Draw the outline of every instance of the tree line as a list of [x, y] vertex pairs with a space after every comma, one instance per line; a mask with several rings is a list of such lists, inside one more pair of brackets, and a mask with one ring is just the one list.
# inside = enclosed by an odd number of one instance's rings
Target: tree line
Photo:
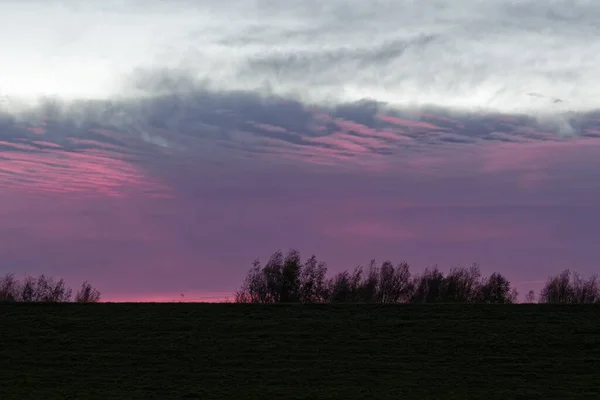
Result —
[[[480, 303], [511, 304], [517, 302], [518, 292], [506, 277], [495, 272], [484, 278], [477, 264], [466, 267], [455, 267], [445, 274], [436, 267], [425, 269], [422, 273], [413, 275], [408, 264], [404, 262], [397, 264], [387, 261], [379, 265], [373, 259], [367, 267], [358, 265], [353, 271], [346, 270], [327, 278], [327, 264], [313, 256], [302, 262], [299, 251], [292, 249], [285, 255], [280, 251], [275, 252], [263, 266], [257, 258], [253, 263], [240, 288], [235, 294], [235, 303], [373, 303], [387, 304], [406, 303]], [[600, 288], [596, 275], [585, 279], [568, 269], [555, 276], [549, 277], [538, 297], [537, 302], [557, 304], [583, 304], [600, 303]], [[535, 292], [529, 291], [525, 298], [528, 303], [536, 302]]]
[[[385, 261], [379, 265], [373, 259], [367, 267], [359, 265], [352, 271], [346, 270], [329, 277], [326, 263], [317, 259], [314, 255], [302, 262], [299, 251], [292, 249], [285, 255], [280, 251], [275, 252], [263, 266], [257, 258], [253, 263], [240, 288], [235, 294], [235, 303], [373, 303], [386, 304], [409, 303], [479, 303], [512, 304], [517, 302], [518, 292], [506, 277], [496, 272], [484, 278], [477, 264], [466, 267], [461, 266], [453, 268], [446, 273], [435, 267], [426, 269], [420, 274], [411, 273], [409, 264], [405, 262], [394, 264], [390, 261]], [[85, 280], [75, 295], [62, 279], [57, 281], [44, 275], [36, 277], [27, 276], [20, 282], [12, 273], [0, 277], [0, 302], [71, 302], [94, 303], [100, 301], [101, 293]], [[586, 279], [575, 272], [567, 269], [555, 276], [550, 276], [537, 297], [533, 291], [529, 291], [524, 299], [527, 303], [568, 304], [600, 304], [600, 282], [596, 274]]]
[[72, 289], [67, 286], [63, 279], [56, 281], [51, 277], [41, 275], [37, 277], [27, 276], [21, 282], [12, 274], [8, 274], [0, 278], [0, 302], [64, 302], [95, 303], [100, 301], [101, 296], [100, 292], [91, 286], [87, 281], [83, 282], [80, 288], [75, 294], [74, 299]]

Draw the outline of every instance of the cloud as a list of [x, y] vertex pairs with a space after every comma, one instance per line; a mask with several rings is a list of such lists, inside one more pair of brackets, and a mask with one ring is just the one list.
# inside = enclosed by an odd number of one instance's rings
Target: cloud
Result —
[[[501, 1], [473, 0], [441, 6], [437, 0], [351, 2], [336, 0], [321, 4], [311, 1], [291, 1], [284, 4], [262, 1], [250, 3], [228, 0], [217, 3], [176, 1], [171, 3], [109, 2], [103, 4], [56, 1], [3, 2], [0, 8], [0, 35], [12, 38], [2, 43], [0, 52], [12, 60], [0, 67], [0, 92], [14, 102], [31, 102], [43, 96], [56, 96], [65, 100], [82, 99], [109, 99], [144, 95], [133, 83], [139, 71], [182, 70], [215, 92], [248, 91], [293, 98], [306, 103], [328, 106], [354, 102], [366, 98], [403, 108], [434, 106], [463, 111], [482, 110], [515, 113], [555, 114], [570, 111], [590, 111], [596, 109], [600, 95], [597, 44], [599, 10], [588, 0], [538, 0]], [[184, 88], [190, 81], [170, 82]]]
[[[164, 196], [170, 193], [169, 170], [186, 163], [222, 164], [263, 166], [288, 165], [304, 168], [331, 168], [341, 171], [388, 172], [415, 168], [421, 174], [437, 173], [448, 163], [462, 171], [469, 167], [471, 174], [489, 174], [503, 168], [519, 170], [526, 174], [523, 182], [539, 180], [550, 164], [561, 164], [562, 151], [582, 147], [595, 150], [600, 124], [597, 113], [582, 113], [571, 116], [569, 124], [574, 134], [565, 137], [560, 127], [523, 115], [495, 114], [472, 114], [434, 108], [420, 110], [394, 109], [376, 102], [364, 101], [328, 107], [305, 104], [289, 98], [270, 97], [248, 92], [214, 92], [200, 85], [190, 86], [182, 94], [168, 82], [190, 79], [179, 71], [162, 71], [143, 88], [154, 95], [145, 98], [96, 101], [45, 101], [23, 114], [0, 113], [0, 145], [2, 149], [2, 185], [7, 186], [53, 190], [92, 190], [114, 194], [137, 190]], [[461, 154], [469, 154], [463, 162]]]

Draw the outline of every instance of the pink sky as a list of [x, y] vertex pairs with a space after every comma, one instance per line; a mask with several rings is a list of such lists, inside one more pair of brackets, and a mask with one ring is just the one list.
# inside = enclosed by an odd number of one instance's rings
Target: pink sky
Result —
[[600, 122], [592, 116], [581, 117], [575, 136], [563, 137], [533, 120], [508, 116], [471, 117], [428, 112], [408, 118], [399, 112], [360, 109], [314, 109], [292, 102], [269, 105], [246, 98], [224, 104], [222, 97], [198, 114], [170, 117], [158, 106], [154, 111], [168, 126], [148, 117], [134, 130], [119, 126], [72, 126], [50, 118], [31, 120], [27, 126], [5, 118], [0, 123], [0, 272], [64, 277], [73, 287], [88, 279], [110, 301], [218, 301], [232, 295], [256, 256], [264, 260], [277, 249], [297, 248], [305, 258], [314, 253], [326, 262], [333, 273], [375, 260], [409, 261], [415, 273], [435, 264], [444, 269], [477, 261], [484, 273], [502, 272], [524, 292], [538, 289], [547, 277], [569, 267], [586, 276], [598, 271], [600, 228]]

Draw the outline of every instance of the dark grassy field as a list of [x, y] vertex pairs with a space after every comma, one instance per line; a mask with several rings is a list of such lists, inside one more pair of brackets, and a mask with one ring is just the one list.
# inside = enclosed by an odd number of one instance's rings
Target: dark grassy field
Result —
[[0, 305], [0, 399], [295, 399], [306, 398], [427, 399], [600, 398], [600, 307], [523, 305], [503, 306], [464, 305], [380, 306], [355, 305], [333, 306], [272, 306], [174, 303], [170, 304], [32, 304]]

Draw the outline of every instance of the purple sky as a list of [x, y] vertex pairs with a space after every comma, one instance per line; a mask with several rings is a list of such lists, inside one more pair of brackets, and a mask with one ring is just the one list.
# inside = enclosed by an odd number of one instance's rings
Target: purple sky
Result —
[[[432, 0], [361, 3], [331, 1], [325, 10], [310, 2], [290, 1], [287, 8], [261, 2], [251, 6], [230, 0], [174, 7], [159, 2], [122, 2], [105, 11], [95, 3], [41, 2], [0, 4], [0, 34], [28, 23], [32, 32], [18, 31], [0, 44], [0, 54], [10, 54], [14, 62], [0, 65], [0, 273], [63, 276], [74, 288], [87, 279], [109, 300], [179, 300], [181, 292], [190, 300], [223, 299], [239, 287], [254, 257], [265, 261], [275, 251], [297, 248], [305, 258], [315, 253], [334, 273], [376, 260], [408, 261], [416, 272], [436, 264], [442, 269], [478, 262], [484, 274], [503, 272], [521, 291], [538, 290], [547, 277], [569, 267], [586, 276], [600, 271], [600, 113], [596, 111], [600, 95], [598, 9], [583, 1], [512, 2], [470, 1], [441, 9]], [[46, 16], [50, 15], [61, 24], [48, 24]]]
[[[289, 101], [266, 102], [252, 96], [211, 96], [205, 93], [189, 103], [204, 103], [203, 112], [168, 111], [163, 100], [145, 108], [164, 117], [159, 124], [147, 121], [138, 133], [124, 133], [105, 128], [75, 127], [48, 117], [21, 123], [7, 119], [3, 120], [0, 162], [1, 204], [0, 265], [8, 272], [61, 276], [73, 283], [88, 279], [109, 299], [176, 299], [181, 292], [191, 299], [225, 295], [236, 289], [255, 256], [264, 260], [276, 249], [298, 248], [305, 257], [313, 253], [327, 261], [332, 273], [375, 259], [411, 262], [415, 272], [437, 263], [442, 269], [478, 261], [484, 273], [503, 272], [523, 290], [539, 289], [539, 282], [567, 267], [587, 275], [597, 270], [600, 234], [600, 118], [594, 115], [578, 116], [578, 136], [562, 138], [530, 119], [502, 116], [454, 116], [424, 113], [407, 118], [367, 104], [320, 110]], [[164, 127], [176, 113], [178, 125]]]

